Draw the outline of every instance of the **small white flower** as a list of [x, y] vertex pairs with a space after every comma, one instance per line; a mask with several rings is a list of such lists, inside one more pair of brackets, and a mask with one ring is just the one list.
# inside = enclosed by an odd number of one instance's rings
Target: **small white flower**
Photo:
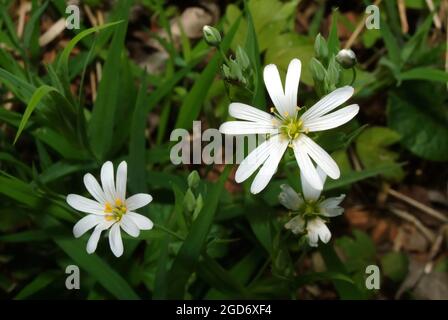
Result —
[[255, 194], [263, 190], [267, 185], [274, 174], [282, 157], [288, 146], [292, 147], [299, 167], [303, 175], [315, 189], [322, 190], [323, 185], [313, 164], [312, 159], [329, 176], [334, 179], [339, 179], [340, 171], [336, 163], [327, 152], [306, 135], [309, 133], [331, 129], [344, 124], [352, 119], [359, 112], [359, 106], [355, 104], [343, 108], [334, 112], [330, 112], [345, 102], [353, 95], [354, 89], [348, 86], [337, 89], [323, 98], [299, 116], [300, 109], [297, 105], [297, 94], [301, 71], [301, 61], [294, 58], [290, 63], [287, 72], [284, 91], [277, 67], [272, 64], [265, 67], [264, 72], [264, 82], [277, 112], [273, 115], [242, 103], [231, 103], [229, 107], [229, 114], [233, 117], [245, 121], [231, 121], [223, 123], [220, 127], [220, 133], [234, 135], [261, 134], [269, 134], [269, 138], [249, 154], [241, 163], [235, 174], [235, 180], [239, 183], [250, 177], [257, 169], [261, 167], [251, 186], [251, 192]]
[[102, 231], [109, 229], [109, 242], [111, 250], [116, 257], [120, 257], [123, 253], [123, 245], [120, 228], [133, 237], [138, 237], [141, 230], [150, 230], [153, 226], [153, 222], [146, 217], [133, 211], [149, 204], [153, 200], [151, 195], [142, 193], [126, 198], [127, 170], [127, 163], [124, 161], [119, 164], [116, 175], [116, 184], [114, 180], [114, 171], [112, 162], [109, 161], [104, 163], [101, 169], [101, 187], [92, 174], [86, 174], [84, 177], [84, 183], [86, 188], [96, 201], [90, 199], [76, 194], [69, 194], [66, 200], [69, 205], [75, 209], [89, 214], [77, 222], [73, 229], [74, 236], [78, 238], [91, 229], [95, 228], [88, 241], [86, 250], [90, 254], [95, 251]]
[[[294, 212], [298, 212], [298, 214], [285, 224], [285, 228], [290, 230], [295, 234], [305, 233], [310, 246], [317, 247], [319, 238], [322, 242], [327, 243], [331, 238], [331, 233], [326, 224], [325, 218], [335, 217], [342, 214], [344, 209], [338, 205], [343, 201], [345, 195], [329, 198], [324, 200], [320, 199], [321, 191], [314, 189], [301, 174], [302, 191], [303, 195], [298, 194], [288, 185], [281, 185], [282, 192], [279, 195], [279, 200], [282, 205]], [[319, 177], [324, 185], [327, 176], [319, 166], [317, 170]]]

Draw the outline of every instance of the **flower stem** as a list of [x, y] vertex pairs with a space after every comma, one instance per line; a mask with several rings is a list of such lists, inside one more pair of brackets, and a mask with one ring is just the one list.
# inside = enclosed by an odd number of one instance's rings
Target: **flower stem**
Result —
[[176, 238], [181, 241], [182, 241], [186, 240], [184, 238], [173, 231], [169, 229], [164, 227], [164, 226], [158, 224], [154, 224], [155, 227], [158, 228], [168, 234], [175, 237]]

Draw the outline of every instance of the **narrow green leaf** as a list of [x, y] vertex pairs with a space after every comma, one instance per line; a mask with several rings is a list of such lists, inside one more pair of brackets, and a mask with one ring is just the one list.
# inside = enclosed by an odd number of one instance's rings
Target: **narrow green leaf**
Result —
[[28, 121], [30, 117], [34, 110], [43, 98], [48, 94], [53, 91], [57, 91], [54, 87], [46, 86], [48, 85], [43, 85], [36, 90], [30, 100], [25, 110], [24, 114], [20, 123], [13, 143], [15, 144], [27, 124]]
[[446, 83], [447, 81], [448, 83], [448, 73], [444, 71], [432, 68], [421, 67], [419, 68], [415, 68], [404, 72], [399, 74], [399, 77], [398, 75], [400, 81], [409, 80], [426, 80]]
[[57, 277], [57, 273], [50, 271], [40, 274], [20, 291], [15, 297], [14, 299], [18, 300], [22, 300], [27, 298], [31, 296], [41, 290], [45, 288], [54, 281]]
[[246, 10], [247, 30], [246, 42], [245, 47], [250, 60], [251, 61], [254, 74], [254, 93], [252, 103], [253, 106], [263, 109], [265, 108], [266, 104], [263, 78], [261, 70], [262, 70], [261, 66], [259, 46], [258, 47], [257, 37], [251, 13], [248, 5], [246, 5]]
[[[197, 80], [182, 103], [178, 117], [175, 126], [177, 128], [182, 128], [187, 129], [191, 128], [193, 121], [198, 118], [204, 101], [205, 101], [208, 92], [212, 84], [222, 59], [219, 54], [215, 54]], [[236, 32], [237, 32], [241, 17], [240, 17], [233, 25], [222, 41], [221, 47], [224, 52], [227, 51]]]
[[188, 279], [194, 271], [199, 258], [204, 247], [207, 236], [213, 222], [220, 197], [226, 180], [230, 170], [228, 165], [222, 173], [219, 179], [207, 195], [203, 209], [193, 224], [173, 263], [170, 273], [170, 279], [177, 279], [168, 283], [168, 298], [173, 299], [177, 298], [179, 299], [184, 298], [184, 293]]

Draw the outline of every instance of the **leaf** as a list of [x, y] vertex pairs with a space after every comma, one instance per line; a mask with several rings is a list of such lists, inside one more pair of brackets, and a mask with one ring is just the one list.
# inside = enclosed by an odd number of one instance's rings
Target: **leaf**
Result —
[[402, 86], [399, 91], [389, 93], [387, 111], [389, 127], [399, 133], [402, 137], [401, 142], [405, 147], [418, 156], [429, 160], [438, 161], [448, 161], [448, 119], [447, 106], [443, 99], [446, 99], [445, 89], [443, 85], [435, 86], [430, 83], [418, 82], [413, 81]]
[[136, 300], [140, 298], [129, 285], [124, 278], [113, 269], [97, 255], [88, 255], [85, 250], [84, 242], [74, 239], [67, 239], [55, 238], [54, 240], [56, 243], [78, 266], [86, 271], [95, 279], [107, 290], [118, 299], [129, 299]]
[[[113, 139], [113, 134], [115, 122], [120, 123], [120, 119], [115, 116], [117, 109], [118, 100], [120, 88], [122, 84], [122, 78], [117, 76], [120, 72], [122, 64], [122, 55], [128, 23], [125, 21], [116, 28], [111, 44], [109, 48], [105, 64], [103, 68], [101, 81], [98, 88], [97, 98], [94, 105], [88, 127], [88, 131], [91, 147], [95, 155], [101, 160], [105, 160], [112, 145]], [[119, 3], [121, 10], [120, 17], [126, 19], [128, 15], [129, 9], [131, 4], [131, 0], [127, 0]]]
[[79, 42], [89, 35], [104, 29], [114, 26], [123, 22], [124, 21], [118, 21], [109, 23], [87, 29], [83, 31], [78, 34], [71, 40], [67, 44], [59, 57], [57, 67], [57, 71], [63, 71], [68, 72], [68, 62], [70, 55], [71, 51], [74, 49], [78, 42]]
[[[198, 118], [203, 104], [206, 98], [208, 92], [212, 84], [222, 59], [222, 58], [219, 54], [215, 54], [194, 84], [193, 86], [183, 101], [176, 121], [175, 128], [182, 128], [187, 129], [191, 128], [193, 121]], [[224, 52], [227, 51], [240, 23], [240, 19], [238, 19], [231, 28], [224, 38], [220, 46]]]
[[337, 180], [327, 179], [327, 182], [325, 183], [324, 190], [330, 190], [346, 186], [365, 179], [377, 176], [381, 174], [387, 174], [396, 171], [401, 166], [398, 164], [388, 164], [369, 169], [365, 169], [361, 171], [354, 171], [348, 172], [344, 174]]
[[397, 41], [391, 31], [387, 23], [383, 20], [381, 20], [381, 26], [380, 30], [382, 35], [385, 46], [388, 52], [389, 60], [394, 64], [397, 66], [401, 66], [401, 57], [400, 53], [401, 51], [398, 45]]
[[263, 78], [261, 70], [260, 53], [257, 38], [251, 12], [246, 4], [246, 12], [247, 26], [248, 32], [247, 34], [245, 47], [249, 58], [252, 63], [252, 67], [254, 72], [254, 93], [252, 102], [252, 106], [258, 107], [262, 109], [265, 108], [266, 103]]
[[294, 286], [299, 287], [300, 287], [307, 284], [312, 284], [318, 281], [326, 281], [331, 280], [344, 281], [351, 284], [354, 284], [353, 279], [352, 279], [348, 276], [346, 274], [335, 272], [311, 272], [313, 273], [303, 274], [297, 277], [297, 278], [294, 282]]
[[35, 91], [35, 87], [30, 84], [22, 79], [11, 73], [1, 68], [0, 69], [0, 81], [4, 83], [22, 102], [27, 103]]
[[[278, 36], [270, 40], [270, 44], [266, 51], [265, 64], [269, 64], [271, 63], [276, 64], [282, 73], [285, 74], [289, 63], [293, 58], [297, 58], [301, 60], [303, 64], [307, 65], [310, 62], [314, 55], [314, 46], [313, 42], [310, 38], [294, 33], [287, 33]], [[313, 86], [313, 80], [309, 67], [302, 66], [300, 81], [310, 86]]]
[[411, 80], [424, 80], [440, 82], [444, 83], [448, 82], [448, 73], [444, 71], [432, 68], [419, 67], [421, 68], [415, 68], [408, 71], [403, 72], [398, 75], [398, 81]]
[[58, 91], [54, 88], [46, 85], [43, 85], [36, 90], [30, 100], [25, 110], [24, 114], [20, 123], [13, 143], [15, 144], [25, 127], [30, 117], [34, 110], [43, 98], [48, 94], [53, 91]]
[[381, 262], [382, 268], [384, 275], [396, 282], [400, 282], [405, 278], [408, 273], [409, 264], [409, 260], [406, 254], [402, 252], [390, 252], [385, 255], [381, 258]]
[[205, 198], [204, 207], [197, 218], [192, 225], [189, 232], [178, 253], [174, 261], [169, 274], [170, 279], [177, 279], [168, 283], [168, 299], [179, 299], [184, 298], [184, 294], [187, 282], [190, 276], [193, 272], [206, 242], [207, 236], [213, 222], [216, 211], [223, 188], [231, 167], [227, 166], [222, 173], [217, 183], [212, 186], [212, 188]]
[[[392, 146], [400, 140], [400, 135], [391, 129], [384, 127], [370, 127], [363, 131], [356, 140], [356, 151], [364, 167], [368, 169], [390, 164], [396, 164], [396, 161], [400, 155], [395, 152], [388, 150], [387, 147]], [[404, 176], [404, 171], [400, 166], [396, 166], [396, 171], [388, 171], [384, 176], [389, 179], [396, 181], [401, 180]]]
[[[319, 244], [319, 252], [321, 253], [326, 265], [327, 272], [336, 273], [343, 276], [350, 277], [347, 271], [345, 266], [339, 258], [331, 244]], [[340, 276], [332, 279], [332, 283], [333, 283], [338, 293], [340, 298], [344, 300], [355, 300], [363, 299], [363, 295], [359, 290], [354, 283], [348, 282], [347, 283], [346, 279], [342, 280]]]
[[41, 274], [38, 274], [34, 280], [33, 280], [28, 284], [16, 295], [14, 299], [21, 300], [25, 299], [31, 296], [41, 290], [45, 288], [49, 285], [57, 278], [58, 274], [54, 272], [50, 271], [48, 271]]
[[339, 14], [337, 10], [333, 10], [332, 15], [332, 21], [330, 31], [328, 38], [328, 47], [329, 57], [330, 57], [337, 54], [339, 50], [340, 44], [339, 45], [338, 28], [337, 24], [338, 22], [338, 16]]

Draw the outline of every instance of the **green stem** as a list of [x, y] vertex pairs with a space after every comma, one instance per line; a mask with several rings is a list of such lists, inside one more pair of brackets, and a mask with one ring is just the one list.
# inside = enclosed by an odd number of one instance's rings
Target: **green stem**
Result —
[[356, 79], [357, 73], [356, 74], [356, 70], [353, 66], [352, 68], [352, 82], [351, 80], [350, 86], [352, 86]]
[[158, 228], [168, 234], [175, 237], [176, 238], [181, 241], [184, 241], [185, 239], [173, 231], [169, 229], [164, 227], [164, 226], [158, 224], [154, 224], [155, 227]]

